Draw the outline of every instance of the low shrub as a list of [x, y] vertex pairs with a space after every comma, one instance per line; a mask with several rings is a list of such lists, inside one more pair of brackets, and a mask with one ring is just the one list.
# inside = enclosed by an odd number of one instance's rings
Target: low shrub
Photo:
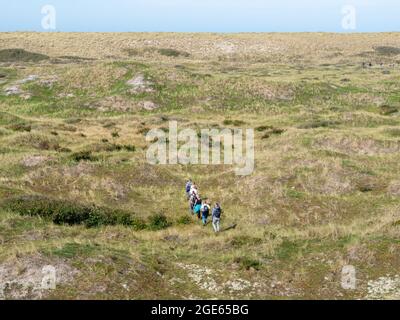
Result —
[[375, 50], [378, 54], [386, 56], [391, 56], [400, 55], [400, 48], [389, 46], [379, 46], [375, 48]]
[[380, 114], [385, 115], [390, 115], [394, 113], [397, 113], [398, 111], [399, 110], [395, 107], [387, 105], [384, 105], [380, 107]]
[[256, 131], [261, 132], [265, 131], [269, 129], [273, 129], [273, 127], [271, 126], [260, 126], [256, 128]]
[[261, 263], [257, 260], [252, 259], [247, 257], [238, 257], [234, 259], [235, 264], [236, 263], [239, 264], [242, 269], [249, 270], [251, 269], [260, 270], [261, 266]]
[[72, 154], [70, 156], [72, 160], [77, 162], [84, 161], [97, 161], [98, 159], [95, 155], [94, 157], [90, 151], [79, 151], [81, 152], [76, 152]]
[[6, 49], [0, 50], [0, 62], [36, 62], [48, 59], [50, 58], [46, 55], [41, 54], [27, 51], [23, 49], [21, 49], [15, 48], [17, 49], [11, 48], [13, 49]]
[[127, 151], [132, 152], [134, 152], [136, 149], [137, 148], [133, 145], [122, 145], [122, 148]]
[[263, 139], [267, 139], [271, 137], [273, 135], [280, 135], [286, 131], [285, 129], [276, 128], [270, 127], [269, 130], [266, 131], [261, 138]]
[[13, 130], [14, 131], [20, 131], [30, 132], [32, 130], [31, 125], [20, 123], [21, 124], [16, 124], [10, 125], [6, 128]]
[[171, 224], [167, 219], [167, 218], [164, 214], [160, 213], [159, 214], [155, 214], [151, 216], [150, 216], [149, 220], [148, 227], [150, 230], [160, 230], [168, 228]]
[[179, 218], [178, 217], [177, 224], [182, 225], [187, 225], [192, 223], [192, 219], [187, 215], [183, 216]]
[[315, 120], [313, 121], [307, 122], [297, 127], [300, 129], [308, 129], [321, 128], [333, 127], [339, 124], [340, 123], [336, 121], [324, 120]]
[[93, 205], [86, 205], [64, 200], [60, 200], [38, 195], [26, 195], [7, 199], [2, 204], [2, 208], [18, 213], [22, 215], [39, 216], [47, 219], [51, 219], [54, 223], [60, 225], [64, 224], [71, 225], [76, 225], [83, 224], [88, 228], [106, 225], [121, 225], [130, 226], [140, 230], [146, 227], [144, 222], [137, 218], [131, 213], [126, 211]]
[[162, 49], [158, 49], [158, 53], [165, 56], [172, 57], [180, 57], [178, 56], [188, 57], [190, 54], [186, 52], [181, 51], [173, 49], [165, 48], [160, 48]]
[[223, 124], [227, 126], [231, 125], [236, 126], [240, 126], [245, 124], [245, 122], [241, 120], [233, 120], [227, 119], [223, 121]]

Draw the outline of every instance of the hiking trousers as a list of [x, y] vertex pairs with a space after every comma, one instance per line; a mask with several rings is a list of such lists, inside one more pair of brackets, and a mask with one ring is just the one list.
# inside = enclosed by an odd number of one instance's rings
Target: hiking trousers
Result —
[[219, 232], [220, 230], [220, 218], [217, 218], [213, 217], [212, 222], [213, 227], [215, 232]]
[[202, 214], [202, 219], [203, 225], [206, 225], [207, 223], [208, 215], [204, 214]]

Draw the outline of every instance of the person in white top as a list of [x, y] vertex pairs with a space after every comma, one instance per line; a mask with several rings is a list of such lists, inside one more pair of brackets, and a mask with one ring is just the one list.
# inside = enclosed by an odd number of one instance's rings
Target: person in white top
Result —
[[190, 190], [190, 194], [192, 195], [194, 193], [197, 197], [199, 194], [198, 189], [196, 184], [194, 183], [193, 183]]

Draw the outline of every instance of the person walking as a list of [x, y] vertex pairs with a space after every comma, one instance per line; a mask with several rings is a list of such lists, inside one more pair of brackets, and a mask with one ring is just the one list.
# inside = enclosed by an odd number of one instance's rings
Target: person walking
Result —
[[197, 185], [193, 182], [190, 189], [190, 195], [195, 194], [197, 196], [199, 196], [199, 193]]
[[219, 203], [216, 203], [212, 211], [212, 223], [215, 233], [219, 233], [220, 231], [220, 221], [221, 217], [222, 209]]
[[210, 209], [209, 201], [207, 200], [206, 199], [202, 205], [201, 210], [201, 219], [202, 217], [203, 226], [206, 226], [208, 217], [210, 212], [211, 207]]
[[190, 198], [190, 190], [192, 187], [192, 180], [190, 179], [186, 181], [185, 188], [186, 196], [189, 201]]
[[188, 179], [186, 183], [185, 188], [186, 195], [188, 200], [190, 199], [190, 191], [192, 186], [192, 182], [191, 179]]
[[196, 194], [192, 193], [190, 194], [189, 203], [189, 212], [192, 214], [194, 214], [194, 207], [197, 200], [197, 198]]
[[197, 215], [198, 219], [202, 218], [200, 216], [202, 205], [202, 199], [199, 197], [197, 197], [196, 201], [194, 206], [193, 213]]

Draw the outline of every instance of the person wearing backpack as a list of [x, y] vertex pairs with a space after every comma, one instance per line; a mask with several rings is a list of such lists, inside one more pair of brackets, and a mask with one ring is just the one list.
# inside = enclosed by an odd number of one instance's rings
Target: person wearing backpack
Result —
[[220, 204], [218, 203], [216, 203], [212, 211], [212, 223], [215, 233], [219, 233], [220, 231], [220, 222], [222, 210]]
[[207, 223], [207, 221], [210, 211], [210, 206], [208, 201], [206, 200], [203, 204], [201, 208], [201, 216], [203, 224], [204, 227]]
[[202, 201], [200, 197], [197, 197], [196, 200], [193, 211], [193, 213], [197, 215], [198, 219], [200, 219], [200, 214], [202, 206]]
[[199, 196], [199, 192], [196, 184], [193, 182], [191, 185], [190, 191], [190, 195], [195, 194], [197, 196]]
[[192, 182], [190, 178], [189, 181], [188, 179], [185, 186], [185, 190], [188, 201], [190, 198], [191, 193], [190, 195], [190, 193], [192, 185]]
[[192, 193], [190, 194], [189, 203], [189, 211], [192, 215], [194, 212], [194, 207], [197, 200], [197, 198], [196, 194]]

